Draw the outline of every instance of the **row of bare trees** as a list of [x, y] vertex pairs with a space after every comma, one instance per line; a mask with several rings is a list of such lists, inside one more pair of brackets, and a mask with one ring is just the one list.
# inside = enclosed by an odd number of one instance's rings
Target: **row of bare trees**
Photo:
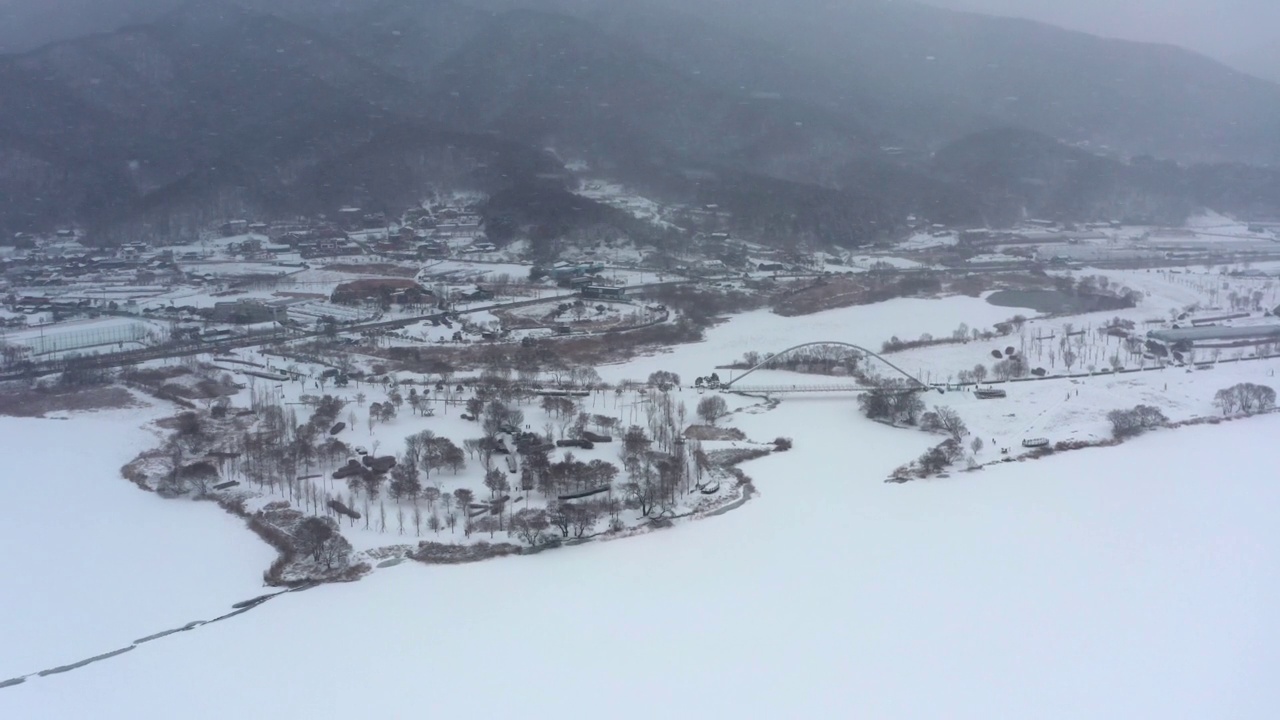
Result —
[[1221, 409], [1224, 415], [1229, 415], [1237, 413], [1248, 415], [1270, 411], [1276, 407], [1276, 392], [1272, 387], [1250, 383], [1241, 383], [1234, 386], [1220, 390], [1215, 395], [1214, 404]]

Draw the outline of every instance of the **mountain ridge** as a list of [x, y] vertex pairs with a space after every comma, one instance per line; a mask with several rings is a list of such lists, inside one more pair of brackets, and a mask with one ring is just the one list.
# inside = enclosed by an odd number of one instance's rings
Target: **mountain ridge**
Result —
[[[739, 207], [764, 236], [787, 232], [846, 243], [891, 235], [910, 213], [957, 223], [1008, 222], [1022, 212], [1092, 219], [1112, 212], [1170, 219], [1202, 202], [1271, 214], [1275, 172], [1262, 167], [1158, 165], [1182, 184], [1159, 184], [1141, 150], [1174, 137], [1193, 138], [1194, 155], [1219, 146], [1227, 158], [1250, 146], [1260, 160], [1280, 144], [1280, 106], [1280, 87], [1245, 79], [1234, 88], [1212, 88], [1224, 76], [1185, 53], [1121, 43], [1138, 57], [1111, 74], [1142, 78], [1164, 64], [1191, 63], [1181, 76], [1191, 90], [1153, 89], [1155, 101], [1097, 80], [1109, 61], [1073, 68], [1080, 77], [1047, 82], [1076, 47], [1040, 49], [1056, 58], [997, 73], [985, 67], [994, 58], [1019, 57], [1040, 38], [1013, 36], [975, 15], [949, 28], [917, 27], [934, 13], [915, 3], [854, 2], [866, 27], [836, 22], [844, 11], [809, 2], [813, 17], [765, 16], [777, 26], [722, 17], [733, 4], [696, 0], [667, 16], [650, 10], [670, 6], [669, 0], [640, 0], [625, 7], [563, 0], [359, 0], [343, 3], [242, 0], [189, 4], [155, 21], [0, 58], [0, 169], [0, 230], [10, 232], [67, 223], [87, 224], [117, 238], [125, 232], [190, 234], [222, 213], [323, 212], [329, 205], [353, 202], [391, 207], [448, 180], [517, 198], [540, 186], [554, 204], [572, 180], [542, 149], [548, 147], [672, 199]], [[1029, 162], [1061, 198], [1030, 192], [1021, 176], [998, 173], [972, 157], [982, 147], [1011, 170]], [[1182, 110], [1197, 92], [1210, 100], [1242, 93], [1250, 105], [1187, 116]], [[858, 60], [917, 29], [922, 36], [871, 68]], [[820, 31], [867, 41], [844, 47], [796, 42], [797, 34]], [[451, 143], [464, 149], [462, 166], [433, 168], [424, 164]], [[1107, 150], [1099, 140], [1158, 126], [1162, 134]], [[421, 160], [404, 164], [378, 139], [398, 136]], [[1092, 134], [1068, 152], [1062, 129], [1078, 126]], [[1068, 112], [1053, 109], [1093, 94], [1103, 99]], [[992, 101], [1012, 88], [1036, 102]], [[970, 49], [975, 33], [997, 35], [985, 49]], [[961, 49], [965, 56], [937, 72], [938, 59]], [[1243, 112], [1264, 118], [1245, 127], [1231, 121]], [[932, 61], [920, 53], [931, 42], [939, 48]], [[323, 167], [328, 184], [310, 177]]]

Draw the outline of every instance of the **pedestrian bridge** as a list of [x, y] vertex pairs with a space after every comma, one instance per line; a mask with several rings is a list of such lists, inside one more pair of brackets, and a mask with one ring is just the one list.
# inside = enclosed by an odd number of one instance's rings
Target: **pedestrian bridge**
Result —
[[726, 382], [720, 384], [718, 389], [735, 392], [763, 394], [802, 393], [854, 393], [867, 392], [874, 389], [859, 382], [833, 383], [818, 385], [784, 384], [750, 385], [742, 381], [760, 370], [768, 369], [787, 357], [808, 350], [819, 347], [836, 347], [843, 348], [874, 359], [892, 371], [890, 377], [903, 379], [906, 384], [903, 389], [914, 392], [933, 389], [917, 378], [873, 351], [854, 344], [837, 341], [819, 341], [794, 346], [779, 352]]

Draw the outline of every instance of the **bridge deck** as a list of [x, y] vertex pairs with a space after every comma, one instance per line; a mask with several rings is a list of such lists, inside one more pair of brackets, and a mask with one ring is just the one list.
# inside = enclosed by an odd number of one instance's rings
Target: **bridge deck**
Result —
[[722, 389], [729, 392], [764, 394], [803, 393], [856, 393], [867, 392], [873, 388], [852, 384], [846, 385], [778, 385], [758, 386], [736, 385]]

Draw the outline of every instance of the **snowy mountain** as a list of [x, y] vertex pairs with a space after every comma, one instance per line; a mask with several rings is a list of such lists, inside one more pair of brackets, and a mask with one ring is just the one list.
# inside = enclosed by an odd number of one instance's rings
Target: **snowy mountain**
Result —
[[[454, 182], [484, 193], [541, 182], [565, 172], [541, 152], [546, 147], [675, 200], [719, 202], [748, 213], [760, 210], [760, 198], [788, 198], [773, 216], [793, 216], [792, 230], [844, 243], [829, 227], [844, 222], [858, 237], [893, 232], [909, 213], [945, 222], [992, 222], [1024, 210], [1025, 193], [1003, 187], [981, 189], [985, 205], [976, 204], [971, 166], [929, 159], [960, 140], [1013, 128], [1071, 146], [1090, 159], [1077, 179], [1141, 197], [1142, 217], [1176, 218], [1210, 199], [1247, 202], [1251, 211], [1278, 212], [1261, 198], [1276, 181], [1271, 173], [1210, 167], [1189, 172], [1202, 181], [1151, 190], [1146, 175], [1125, 169], [1131, 157], [1269, 164], [1280, 157], [1280, 89], [1174, 48], [1110, 41], [1030, 23], [938, 10], [909, 2], [787, 5], [653, 0], [623, 4], [557, 0], [361, 0], [343, 3], [242, 0], [187, 4], [144, 24], [0, 59], [0, 229], [7, 233], [75, 222], [94, 226], [105, 241], [123, 233], [181, 234], [228, 213], [276, 216], [355, 202], [394, 212], [429, 183]], [[439, 137], [488, 150], [467, 156], [463, 170], [427, 166], [372, 175], [379, 137], [406, 138], [404, 128], [415, 128], [410, 144], [439, 146]], [[1076, 220], [1124, 211], [1070, 198], [1048, 203], [1045, 212]], [[521, 172], [481, 172], [494, 164]]]

